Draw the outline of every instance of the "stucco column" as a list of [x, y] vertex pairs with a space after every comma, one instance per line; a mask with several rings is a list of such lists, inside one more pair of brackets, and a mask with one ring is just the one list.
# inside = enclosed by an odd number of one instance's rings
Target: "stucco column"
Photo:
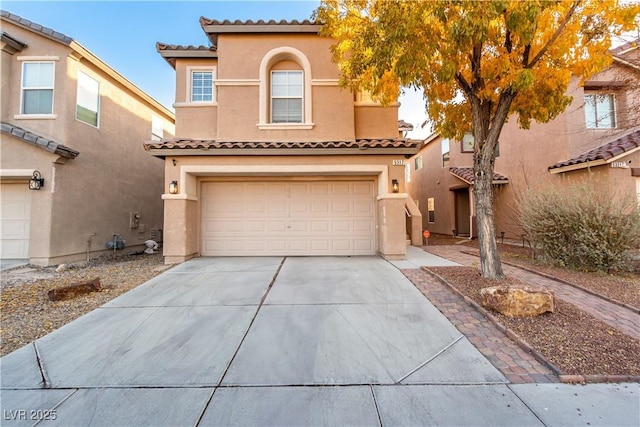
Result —
[[183, 194], [164, 194], [162, 197], [164, 201], [164, 213], [163, 252], [165, 264], [171, 264], [183, 262], [197, 255], [198, 248], [197, 229], [197, 198]]
[[387, 259], [406, 259], [406, 224], [405, 203], [408, 196], [405, 192], [396, 194], [386, 194], [378, 197], [379, 249], [380, 255]]

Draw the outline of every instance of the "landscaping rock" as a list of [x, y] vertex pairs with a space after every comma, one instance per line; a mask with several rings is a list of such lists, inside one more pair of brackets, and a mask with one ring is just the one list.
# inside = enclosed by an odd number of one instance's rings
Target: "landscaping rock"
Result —
[[480, 293], [482, 297], [482, 305], [488, 308], [496, 311], [506, 316], [514, 317], [527, 316], [536, 316], [548, 312], [555, 312], [555, 296], [552, 290], [546, 289], [525, 287], [507, 286], [494, 286], [481, 289]]

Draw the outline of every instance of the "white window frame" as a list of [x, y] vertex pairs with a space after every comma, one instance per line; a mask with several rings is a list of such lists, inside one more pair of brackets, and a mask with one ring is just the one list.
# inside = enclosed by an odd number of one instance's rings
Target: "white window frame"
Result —
[[[446, 139], [441, 140], [442, 166], [444, 168], [449, 167], [450, 163], [450, 159], [451, 147], [450, 141], [448, 138], [444, 138]], [[445, 142], [446, 144], [446, 152], [445, 149]], [[445, 155], [447, 156], [446, 161], [445, 159]]]
[[[585, 125], [586, 129], [616, 129], [618, 121], [617, 118], [617, 108], [616, 97], [614, 93], [608, 93], [588, 92], [584, 94]], [[588, 97], [593, 97], [597, 99], [598, 96], [606, 97], [611, 99], [613, 107], [612, 126], [599, 126], [598, 111], [597, 107], [598, 103], [594, 101], [594, 109], [595, 117], [593, 121], [595, 122], [595, 126], [589, 126], [589, 120], [587, 117], [587, 111], [586, 106]]]
[[[55, 101], [55, 62], [59, 59], [56, 57], [48, 58], [50, 57], [18, 57], [18, 61], [23, 61], [21, 65], [20, 99], [20, 114], [13, 117], [17, 119], [48, 119], [57, 118], [54, 113]], [[29, 64], [42, 64], [44, 63], [48, 63], [52, 64], [52, 87], [33, 87], [25, 88], [24, 84], [26, 65]], [[51, 90], [52, 95], [51, 98], [51, 113], [24, 113], [24, 94], [25, 90]]]
[[[100, 92], [100, 82], [96, 79], [88, 74], [78, 69], [77, 87], [76, 96], [76, 109], [75, 116], [76, 120], [85, 124], [96, 128], [100, 128], [101, 111]], [[97, 84], [97, 94], [96, 92], [97, 99], [96, 124], [89, 123], [85, 121], [78, 118], [78, 113], [80, 85], [80, 73], [86, 77], [91, 80], [95, 81]]]
[[[205, 106], [213, 106], [217, 105], [217, 94], [215, 81], [216, 79], [216, 73], [217, 71], [215, 66], [187, 66], [187, 84], [186, 103], [192, 106], [196, 105]], [[211, 101], [193, 101], [193, 74], [196, 72], [210, 72], [212, 76], [212, 97]]]
[[152, 115], [151, 120], [151, 141], [162, 141], [164, 136], [164, 123], [162, 119], [158, 116]]
[[[271, 70], [270, 77], [270, 123], [281, 125], [300, 124], [304, 123], [304, 72], [301, 70]], [[275, 122], [273, 115], [274, 111], [273, 104], [275, 99], [300, 99], [300, 121], [293, 121]], [[299, 96], [289, 95], [277, 96], [273, 94], [273, 78], [275, 74], [285, 74], [299, 74], [301, 77], [301, 81], [300, 85], [301, 93]]]
[[[308, 130], [313, 129], [314, 125], [312, 118], [312, 91], [311, 87], [312, 81], [311, 64], [307, 57], [299, 50], [288, 46], [284, 46], [273, 49], [266, 54], [261, 61], [259, 75], [259, 120], [257, 126], [259, 130]], [[275, 65], [279, 62], [289, 60], [298, 64], [302, 70], [303, 74], [303, 123], [271, 123], [270, 118], [271, 90], [270, 73]]]

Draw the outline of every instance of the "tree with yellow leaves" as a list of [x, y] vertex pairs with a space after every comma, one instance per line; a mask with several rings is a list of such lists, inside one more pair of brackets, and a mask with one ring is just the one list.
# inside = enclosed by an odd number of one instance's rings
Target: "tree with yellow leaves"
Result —
[[397, 100], [401, 86], [423, 88], [428, 114], [436, 130], [445, 137], [461, 137], [472, 130], [474, 137], [474, 189], [482, 273], [485, 278], [504, 279], [495, 237], [492, 183], [496, 148], [503, 125], [510, 116], [516, 117], [521, 128], [528, 129], [532, 120], [543, 123], [554, 119], [570, 104], [571, 98], [565, 94], [572, 75], [585, 79], [609, 65], [611, 37], [633, 29], [640, 10], [639, 4], [626, 4], [616, 0], [438, 1], [364, 0], [323, 0], [314, 17], [323, 25], [322, 34], [336, 40], [331, 53], [341, 72], [342, 83], [356, 90], [368, 91], [384, 104]]

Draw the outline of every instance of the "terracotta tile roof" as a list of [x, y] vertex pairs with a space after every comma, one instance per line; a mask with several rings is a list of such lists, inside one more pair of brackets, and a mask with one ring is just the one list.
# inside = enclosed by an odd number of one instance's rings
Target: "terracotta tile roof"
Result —
[[14, 52], [19, 52], [23, 50], [24, 48], [28, 46], [27, 44], [18, 40], [7, 33], [3, 31], [2, 32], [1, 37], [1, 41], [13, 49]]
[[599, 164], [604, 164], [621, 155], [640, 148], [640, 128], [628, 134], [611, 141], [563, 162], [559, 162], [548, 168], [550, 171], [554, 169], [570, 166], [583, 164], [585, 168], [595, 162]]
[[411, 124], [402, 120], [398, 120], [398, 127], [399, 131], [412, 131], [414, 128], [415, 127]]
[[[473, 185], [474, 177], [473, 168], [469, 167], [464, 167], [462, 168], [456, 167], [449, 168], [450, 173], [470, 185]], [[493, 184], [505, 184], [509, 182], [508, 178], [498, 173], [494, 172], [493, 179]]]
[[210, 46], [205, 46], [201, 45], [197, 46], [191, 45], [183, 45], [167, 44], [159, 42], [155, 44], [158, 51], [208, 51], [215, 52], [217, 48]]
[[174, 139], [170, 140], [145, 142], [143, 147], [147, 150], [192, 149], [217, 150], [246, 150], [250, 149], [263, 150], [286, 149], [316, 149], [320, 150], [331, 149], [351, 149], [360, 150], [397, 149], [401, 152], [408, 152], [415, 153], [422, 147], [422, 141], [418, 140], [392, 139], [361, 139], [349, 141], [295, 141], [291, 142], [271, 141], [250, 142], [248, 141], [224, 141], [193, 139]]
[[79, 152], [49, 139], [43, 137], [34, 133], [23, 129], [19, 127], [5, 122], [1, 122], [0, 125], [1, 132], [13, 136], [37, 147], [45, 150], [49, 152], [68, 159], [73, 159], [79, 155]]
[[176, 58], [217, 58], [217, 49], [212, 46], [202, 46], [165, 44], [166, 43], [156, 42], [156, 51], [175, 69], [175, 64]]
[[200, 20], [201, 25], [228, 26], [263, 26], [267, 25], [272, 26], [280, 26], [303, 25], [320, 26], [315, 21], [311, 21], [307, 19], [301, 21], [295, 20], [291, 20], [289, 21], [284, 19], [277, 21], [272, 19], [268, 21], [262, 20], [254, 21], [250, 19], [245, 21], [239, 20], [234, 20], [232, 21], [227, 19], [223, 20], [209, 19], [205, 17], [201, 17]]
[[639, 69], [640, 69], [640, 38], [636, 38], [636, 39], [626, 43], [611, 50], [614, 60], [633, 67]]
[[300, 33], [318, 33], [321, 27], [318, 23], [308, 20], [299, 21], [295, 20], [288, 21], [284, 20], [277, 21], [273, 20], [266, 21], [262, 20], [255, 21], [249, 20], [243, 21], [237, 20], [233, 21], [227, 20], [222, 21], [200, 17], [200, 23], [202, 28], [213, 45], [217, 47], [217, 39], [219, 34], [226, 33], [234, 33], [238, 34], [247, 33], [259, 34], [276, 33], [287, 33], [291, 34]]
[[72, 38], [65, 35], [56, 31], [33, 22], [11, 13], [4, 10], [0, 10], [0, 15], [2, 18], [12, 22], [27, 29], [40, 33], [46, 37], [60, 42], [69, 45], [73, 40]]

